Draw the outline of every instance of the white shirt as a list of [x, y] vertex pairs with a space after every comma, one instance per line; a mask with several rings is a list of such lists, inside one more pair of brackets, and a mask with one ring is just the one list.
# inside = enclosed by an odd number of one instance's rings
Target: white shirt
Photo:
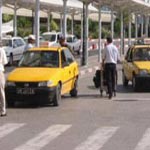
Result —
[[104, 63], [112, 63], [117, 64], [117, 61], [121, 60], [120, 59], [119, 52], [116, 46], [112, 43], [111, 43], [107, 45], [106, 46], [106, 47], [104, 51], [103, 60], [104, 58]]
[[0, 71], [4, 71], [4, 64], [5, 66], [8, 62], [5, 51], [3, 48], [0, 48]]
[[32, 45], [34, 44], [29, 43], [25, 46], [24, 51], [25, 52], [29, 49], [35, 46]]

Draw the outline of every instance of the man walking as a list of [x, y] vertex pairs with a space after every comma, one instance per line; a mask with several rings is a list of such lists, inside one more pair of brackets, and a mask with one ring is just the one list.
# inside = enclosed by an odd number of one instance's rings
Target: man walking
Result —
[[0, 113], [1, 113], [0, 115], [1, 117], [6, 116], [6, 107], [5, 92], [5, 80], [4, 69], [4, 65], [8, 63], [5, 51], [4, 50], [2, 47], [2, 41], [0, 41]]
[[103, 60], [103, 64], [105, 64], [104, 67], [106, 78], [108, 90], [109, 98], [110, 99], [112, 98], [113, 92], [113, 91], [117, 90], [115, 89], [116, 81], [116, 65], [117, 63], [120, 59], [119, 52], [116, 46], [112, 43], [112, 39], [111, 37], [107, 37], [107, 43], [104, 51]]

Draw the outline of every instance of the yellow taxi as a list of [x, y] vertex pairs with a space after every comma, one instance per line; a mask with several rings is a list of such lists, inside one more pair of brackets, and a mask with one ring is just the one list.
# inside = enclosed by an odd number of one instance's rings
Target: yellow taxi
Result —
[[5, 89], [8, 106], [12, 106], [14, 105], [16, 101], [31, 101], [31, 100], [39, 104], [46, 103], [44, 102], [53, 104], [53, 106], [58, 106], [61, 99], [61, 95], [68, 93], [73, 97], [76, 97], [78, 93], [77, 82], [78, 84], [79, 71], [77, 62], [76, 62], [74, 57], [70, 51], [67, 47], [49, 47], [41, 46], [43, 47], [38, 47], [32, 48], [23, 54], [23, 56], [19, 62], [18, 67], [11, 72], [8, 76]]
[[123, 60], [122, 77], [123, 85], [127, 87], [129, 80], [130, 82], [131, 80], [134, 91], [149, 90], [150, 88], [150, 45], [146, 45], [142, 44], [143, 45], [137, 44], [139, 45], [134, 45], [129, 48], [126, 54], [124, 61]]

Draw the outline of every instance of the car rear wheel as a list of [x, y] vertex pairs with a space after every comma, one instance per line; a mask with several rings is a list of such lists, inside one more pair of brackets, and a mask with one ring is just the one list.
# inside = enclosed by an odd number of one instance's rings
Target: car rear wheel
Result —
[[61, 85], [59, 83], [56, 88], [55, 94], [53, 100], [53, 106], [59, 106], [59, 102], [61, 101]]
[[78, 93], [78, 80], [77, 77], [74, 83], [74, 86], [72, 90], [70, 92], [71, 97], [77, 97]]
[[122, 76], [123, 86], [127, 86], [129, 81], [127, 79], [124, 73], [124, 71], [122, 71]]

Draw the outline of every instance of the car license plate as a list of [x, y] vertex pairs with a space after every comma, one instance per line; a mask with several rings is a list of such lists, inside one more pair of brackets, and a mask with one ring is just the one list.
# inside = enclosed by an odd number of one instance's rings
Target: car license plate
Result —
[[18, 88], [16, 92], [18, 94], [27, 95], [31, 95], [35, 94], [35, 93], [34, 89], [28, 88]]

